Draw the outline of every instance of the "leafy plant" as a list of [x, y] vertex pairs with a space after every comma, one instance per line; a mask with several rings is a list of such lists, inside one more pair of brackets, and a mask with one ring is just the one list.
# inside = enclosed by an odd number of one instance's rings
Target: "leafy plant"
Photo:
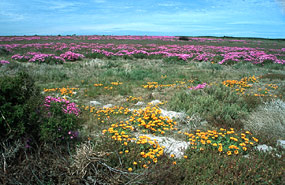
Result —
[[47, 96], [45, 100], [44, 108], [46, 109], [46, 113], [44, 116], [44, 120], [42, 124], [40, 126], [40, 138], [44, 141], [54, 141], [56, 142], [61, 141], [65, 141], [74, 139], [79, 136], [78, 135], [78, 131], [80, 128], [80, 124], [79, 113], [80, 111], [75, 103], [72, 103], [64, 99]]
[[20, 72], [17, 76], [5, 76], [0, 78], [0, 114], [0, 130], [1, 128], [0, 137], [2, 139], [15, 139], [25, 135], [30, 136], [35, 136], [37, 135], [39, 120], [40, 122], [40, 111], [39, 107], [42, 102], [41, 95], [39, 89], [35, 85], [34, 81], [28, 74], [24, 72]]

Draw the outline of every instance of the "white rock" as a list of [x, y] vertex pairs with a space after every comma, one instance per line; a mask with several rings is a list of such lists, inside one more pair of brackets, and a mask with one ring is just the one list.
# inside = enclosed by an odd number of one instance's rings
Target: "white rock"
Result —
[[114, 106], [111, 104], [106, 104], [108, 105], [104, 105], [103, 108], [110, 108]]
[[285, 140], [277, 140], [277, 146], [281, 146], [284, 150], [285, 146]]
[[90, 105], [93, 106], [97, 106], [101, 105], [101, 103], [97, 101], [90, 101]]
[[255, 147], [257, 150], [264, 152], [270, 152], [274, 149], [270, 146], [268, 146], [264, 144], [263, 145], [259, 145]]
[[144, 105], [144, 102], [139, 101], [134, 105], [139, 106]]
[[168, 116], [166, 117], [172, 118], [170, 119], [177, 118], [182, 119], [186, 117], [186, 114], [182, 112], [168, 111], [163, 109], [159, 109], [161, 110], [161, 115], [165, 117]]
[[163, 103], [159, 100], [154, 100], [150, 102], [152, 105], [157, 105], [161, 103]]
[[[156, 140], [159, 144], [161, 146], [165, 146], [164, 152], [169, 155], [174, 154], [175, 158], [179, 158], [183, 157], [185, 151], [188, 147], [191, 144], [184, 141], [179, 141], [172, 138], [166, 137], [155, 136], [147, 134], [144, 134], [144, 136], [146, 136], [153, 140]], [[141, 136], [143, 135], [137, 135], [137, 137]]]

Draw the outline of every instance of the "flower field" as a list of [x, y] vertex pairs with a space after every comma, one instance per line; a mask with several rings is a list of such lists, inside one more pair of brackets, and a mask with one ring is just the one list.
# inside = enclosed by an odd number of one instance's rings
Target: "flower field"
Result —
[[[284, 97], [285, 87], [285, 40], [235, 38], [193, 37], [165, 36], [98, 36], [30, 36], [0, 37], [0, 84], [1, 138], [0, 177], [1, 184], [181, 184], [282, 184], [284, 180], [284, 146], [277, 143], [285, 140], [285, 101]], [[271, 146], [272, 151], [261, 151], [257, 149], [262, 145]]]

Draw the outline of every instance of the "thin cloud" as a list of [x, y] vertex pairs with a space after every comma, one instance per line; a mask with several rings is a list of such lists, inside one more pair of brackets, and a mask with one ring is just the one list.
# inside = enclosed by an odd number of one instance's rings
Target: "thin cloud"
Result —
[[61, 1], [54, 0], [50, 1], [37, 1], [41, 3], [40, 6], [44, 8], [46, 8], [52, 10], [70, 10], [76, 8], [77, 8], [82, 5], [83, 5], [83, 3], [76, 1]]
[[98, 3], [105, 3], [107, 1], [105, 0], [93, 0], [93, 2]]
[[285, 15], [285, 0], [276, 0], [280, 7], [281, 7], [283, 15], [284, 13]]

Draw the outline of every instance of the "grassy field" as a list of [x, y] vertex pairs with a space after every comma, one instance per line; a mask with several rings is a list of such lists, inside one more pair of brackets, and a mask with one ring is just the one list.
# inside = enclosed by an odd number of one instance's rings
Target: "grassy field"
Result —
[[[1, 130], [9, 130], [1, 134], [0, 179], [1, 184], [190, 184], [282, 184], [284, 180], [284, 148], [277, 145], [277, 140], [285, 140], [285, 73], [284, 69], [285, 57], [285, 40], [277, 40], [225, 38], [103, 36], [58, 36], [43, 37], [0, 37], [0, 71], [1, 81], [1, 93], [8, 92], [8, 96], [0, 95], [7, 104], [0, 105], [1, 115]], [[58, 117], [50, 115], [51, 109], [44, 109], [40, 115], [49, 115], [32, 120], [29, 112], [23, 116], [28, 120], [22, 124], [32, 125], [36, 123], [37, 132], [29, 127], [18, 132], [18, 120], [12, 116], [20, 114], [18, 109], [7, 109], [10, 105], [7, 99], [27, 90], [27, 80], [22, 81], [15, 87], [8, 82], [24, 72], [40, 91], [31, 102], [44, 101], [47, 105], [47, 97], [52, 97], [48, 102], [65, 102], [68, 110]], [[257, 151], [256, 146], [264, 144], [275, 148], [270, 152]], [[4, 89], [14, 89], [12, 94]], [[66, 127], [63, 134], [59, 132]], [[182, 144], [187, 147], [179, 148]], [[23, 102], [25, 98], [18, 101]]]

